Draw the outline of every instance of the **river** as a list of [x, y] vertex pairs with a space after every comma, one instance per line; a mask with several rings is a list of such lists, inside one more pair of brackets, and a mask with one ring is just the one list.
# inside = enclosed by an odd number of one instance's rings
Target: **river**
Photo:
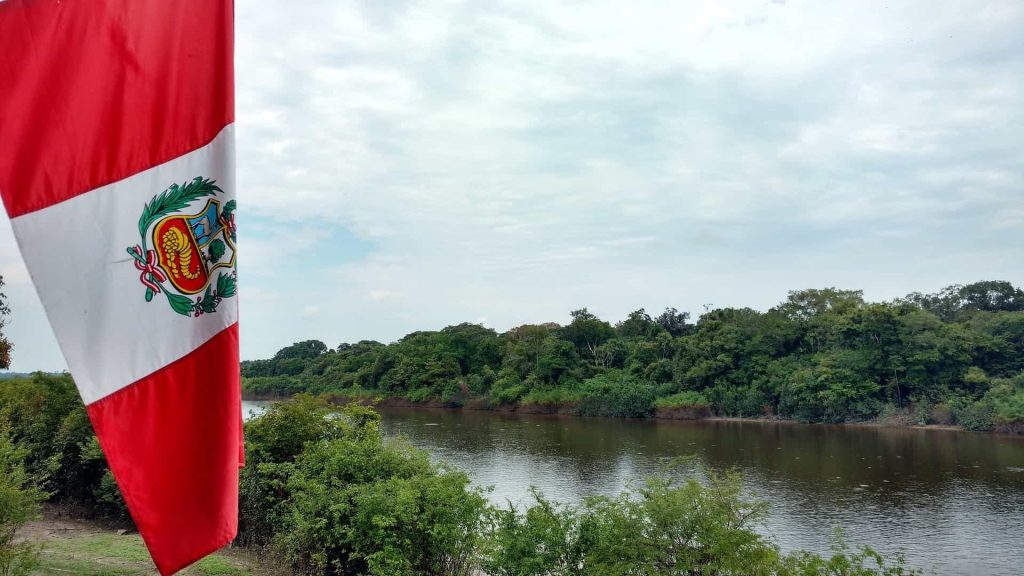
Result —
[[[849, 544], [869, 544], [885, 553], [903, 552], [910, 566], [923, 568], [927, 574], [988, 576], [1024, 574], [1024, 438], [930, 429], [856, 427], [724, 421], [682, 422], [531, 416], [485, 412], [383, 408], [383, 430], [390, 435], [401, 435], [439, 460], [468, 472], [475, 485], [494, 487], [489, 496], [496, 503], [528, 501], [530, 486], [536, 486], [552, 500], [573, 504], [589, 494], [615, 494], [631, 483], [657, 473], [675, 459], [692, 454], [699, 465], [712, 470], [739, 469], [748, 491], [771, 503], [771, 515], [764, 528], [786, 551], [799, 548], [827, 553], [833, 528], [843, 528]], [[246, 411], [261, 404], [246, 402]]]

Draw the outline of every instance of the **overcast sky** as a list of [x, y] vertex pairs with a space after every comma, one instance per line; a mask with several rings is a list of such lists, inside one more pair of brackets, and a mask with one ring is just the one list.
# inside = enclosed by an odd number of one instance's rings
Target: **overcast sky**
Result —
[[[831, 286], [861, 290], [873, 301], [989, 278], [1024, 281], [1024, 2], [771, 2], [585, 1], [461, 2], [238, 0], [236, 11], [241, 331], [243, 358], [266, 357], [293, 341], [316, 338], [330, 345], [362, 339], [394, 340], [409, 332], [471, 320], [502, 331], [522, 323], [567, 320], [569, 310], [585, 306], [613, 322], [639, 306], [655, 313], [669, 305], [698, 314], [704, 305], [770, 308], [794, 289]], [[0, 266], [12, 314], [5, 331], [14, 344], [14, 371], [65, 368], [5, 221], [0, 228]]]

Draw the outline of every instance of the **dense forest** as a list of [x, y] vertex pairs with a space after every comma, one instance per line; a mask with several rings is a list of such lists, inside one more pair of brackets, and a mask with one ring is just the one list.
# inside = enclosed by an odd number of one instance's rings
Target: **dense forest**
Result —
[[369, 341], [339, 344], [334, 350], [317, 340], [298, 342], [279, 351], [272, 359], [242, 362], [243, 386], [248, 395], [286, 395], [303, 392], [351, 397], [401, 398], [409, 402], [601, 416], [699, 417], [706, 414], [741, 417], [775, 417], [812, 422], [839, 422], [881, 419], [911, 423], [958, 424], [973, 430], [1024, 431], [1024, 291], [1003, 280], [951, 286], [935, 294], [914, 293], [892, 302], [865, 302], [862, 292], [829, 288], [791, 292], [785, 301], [765, 312], [742, 307], [707, 310], [693, 323], [689, 313], [670, 308], [654, 317], [641, 308], [614, 325], [583, 308], [570, 312], [567, 324], [522, 325], [504, 333], [467, 323], [432, 331], [414, 332], [391, 344]]

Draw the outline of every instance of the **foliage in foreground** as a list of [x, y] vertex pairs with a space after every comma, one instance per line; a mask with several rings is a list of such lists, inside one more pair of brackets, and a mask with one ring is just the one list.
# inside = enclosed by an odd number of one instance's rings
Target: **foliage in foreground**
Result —
[[868, 548], [851, 553], [838, 540], [834, 554], [827, 558], [807, 552], [784, 555], [775, 544], [754, 531], [767, 514], [766, 504], [742, 496], [738, 475], [710, 475], [705, 485], [693, 479], [678, 483], [666, 477], [652, 478], [645, 485], [615, 497], [590, 497], [579, 508], [554, 505], [535, 490], [534, 503], [522, 512], [511, 506], [489, 511], [483, 566], [493, 576], [594, 576], [603, 575], [642, 576], [704, 575], [791, 576], [853, 576], [917, 574], [905, 568], [902, 559], [889, 560]]
[[400, 397], [412, 401], [499, 408], [517, 405], [533, 410], [571, 412], [581, 415], [643, 417], [656, 413], [672, 417], [708, 413], [745, 417], [777, 416], [801, 421], [826, 422], [860, 421], [893, 414], [917, 423], [959, 424], [971, 430], [1024, 431], [1024, 291], [1004, 281], [989, 281], [948, 288], [933, 295], [913, 294], [893, 302], [865, 302], [862, 292], [831, 288], [793, 291], [784, 302], [765, 312], [744, 308], [709, 309], [693, 324], [688, 314], [671, 308], [655, 318], [641, 308], [614, 325], [583, 309], [572, 311], [567, 324], [522, 325], [502, 334], [475, 324], [462, 324], [437, 331], [414, 332], [391, 344], [367, 341], [340, 344], [335, 350], [314, 339], [283, 348], [271, 359], [243, 362], [243, 385], [248, 393], [286, 396], [298, 392], [329, 393], [344, 396]]
[[0, 418], [9, 422], [11, 439], [24, 453], [24, 467], [29, 475], [42, 480], [40, 487], [47, 493], [50, 501], [85, 517], [104, 517], [120, 520], [128, 519], [127, 509], [105, 460], [83, 404], [70, 376], [37, 373], [30, 377], [6, 380], [0, 386]]
[[39, 548], [31, 543], [14, 543], [16, 530], [37, 515], [43, 495], [35, 486], [24, 467], [25, 450], [16, 447], [11, 443], [7, 424], [0, 417], [0, 576], [20, 576], [28, 574], [37, 564]]
[[386, 441], [378, 431], [379, 416], [371, 410], [352, 405], [337, 410], [309, 396], [303, 395], [271, 407], [267, 413], [247, 424], [247, 467], [242, 471], [240, 541], [252, 545], [266, 545], [281, 554], [287, 563], [303, 574], [456, 575], [469, 573], [479, 525], [486, 504], [481, 492], [469, 489], [467, 475], [432, 465], [425, 454], [400, 441]]

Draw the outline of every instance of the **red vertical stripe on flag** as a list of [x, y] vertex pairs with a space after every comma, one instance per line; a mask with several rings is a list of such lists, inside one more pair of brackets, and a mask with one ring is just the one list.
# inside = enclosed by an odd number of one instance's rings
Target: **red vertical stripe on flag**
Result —
[[11, 218], [37, 210], [168, 161], [206, 144], [234, 119], [233, 37], [233, 3], [229, 0], [8, 0], [0, 3], [0, 192]]
[[237, 530], [239, 447], [241, 443], [240, 378], [238, 348], [238, 325], [234, 324], [184, 358], [141, 380], [88, 406], [88, 412], [107, 459], [141, 533], [161, 574], [170, 574], [231, 542]]

